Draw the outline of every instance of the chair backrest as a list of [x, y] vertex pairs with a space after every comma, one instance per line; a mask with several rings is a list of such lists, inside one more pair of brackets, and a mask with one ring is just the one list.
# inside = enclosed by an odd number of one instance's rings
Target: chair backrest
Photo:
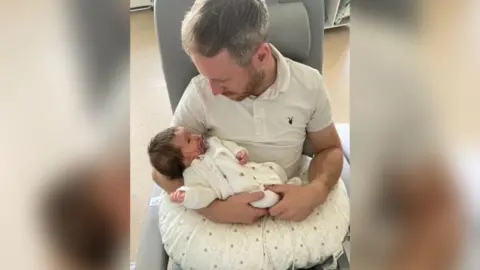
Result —
[[[324, 23], [324, 0], [266, 0], [270, 16], [270, 26], [267, 39], [285, 56], [291, 59], [308, 65], [322, 72]], [[194, 0], [156, 0], [154, 7], [156, 29], [163, 69], [170, 100], [172, 111], [176, 108], [185, 89], [190, 81], [198, 72], [188, 56], [182, 49], [180, 35], [181, 23], [186, 13], [193, 4]], [[311, 154], [310, 147], [305, 145], [304, 154]]]

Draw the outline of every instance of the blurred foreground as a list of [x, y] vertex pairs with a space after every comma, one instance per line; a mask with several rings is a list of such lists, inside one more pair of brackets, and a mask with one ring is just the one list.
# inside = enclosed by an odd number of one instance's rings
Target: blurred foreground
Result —
[[[480, 90], [480, 37], [480, 9], [478, 0], [447, 1], [398, 1], [390, 0], [360, 1], [352, 3], [351, 48], [351, 148], [353, 161], [351, 169], [352, 213], [351, 268], [355, 270], [396, 269], [401, 270], [480, 269], [480, 230], [480, 178], [478, 174], [480, 133]], [[0, 10], [0, 52], [0, 120], [1, 178], [0, 199], [2, 248], [0, 254], [5, 269], [128, 269], [129, 192], [129, 13], [127, 1], [100, 0], [54, 1], [16, 2]]]
[[[473, 171], [480, 163], [480, 109], [476, 104], [480, 97], [478, 72], [480, 68], [479, 47], [480, 7], [478, 1], [402, 1], [386, 0], [363, 1], [352, 2], [352, 15], [354, 19], [351, 29], [351, 101], [351, 143], [352, 159], [351, 174], [352, 204], [351, 231], [352, 269], [368, 270], [385, 269], [431, 270], [448, 269], [478, 269], [480, 265], [478, 258], [480, 243], [480, 210], [478, 182], [480, 178], [479, 170]], [[459, 166], [469, 164], [470, 174], [463, 173]], [[470, 152], [468, 163], [464, 151]]]
[[0, 142], [2, 170], [0, 174], [2, 180], [0, 208], [3, 215], [0, 230], [2, 241], [0, 252], [4, 269], [128, 269], [129, 199], [129, 12], [128, 1], [94, 0], [68, 1], [52, 1], [20, 2], [3, 3], [0, 13], [0, 48], [2, 60], [0, 64]]

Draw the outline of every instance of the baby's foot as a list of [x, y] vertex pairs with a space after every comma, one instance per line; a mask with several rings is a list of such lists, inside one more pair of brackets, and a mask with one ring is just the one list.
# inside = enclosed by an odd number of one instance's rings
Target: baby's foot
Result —
[[185, 198], [185, 191], [181, 190], [177, 190], [173, 192], [169, 195], [169, 197], [172, 202], [179, 203], [183, 203]]

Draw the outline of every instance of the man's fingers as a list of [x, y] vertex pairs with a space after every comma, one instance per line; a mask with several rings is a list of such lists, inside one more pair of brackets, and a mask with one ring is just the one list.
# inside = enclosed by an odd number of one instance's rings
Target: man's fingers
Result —
[[291, 214], [287, 211], [284, 212], [276, 216], [277, 219], [286, 220], [290, 221], [291, 219]]
[[269, 211], [268, 211], [270, 215], [275, 216], [281, 215], [282, 213], [286, 211], [286, 206], [284, 202], [282, 201], [276, 204], [276, 205], [269, 209]]
[[284, 193], [288, 191], [288, 190], [292, 188], [292, 185], [284, 184], [281, 184], [277, 185], [273, 185], [265, 186], [265, 188], [272, 191], [276, 193]]
[[249, 223], [249, 224], [253, 224], [254, 223], [259, 219], [266, 215], [268, 212], [269, 211], [265, 209], [261, 209], [252, 207], [253, 212], [252, 213], [251, 219]]
[[245, 193], [246, 201], [244, 202], [249, 203], [254, 202], [259, 200], [263, 198], [264, 196], [264, 192], [262, 191], [255, 191], [257, 192]]
[[268, 213], [268, 210], [266, 209], [254, 208], [255, 212], [254, 210], [254, 214], [256, 219], [260, 218], [264, 216]]

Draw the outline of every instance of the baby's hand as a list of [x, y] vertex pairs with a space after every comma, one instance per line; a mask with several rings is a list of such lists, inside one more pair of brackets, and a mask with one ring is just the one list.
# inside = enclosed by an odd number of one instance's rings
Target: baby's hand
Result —
[[169, 195], [169, 197], [172, 202], [179, 203], [183, 203], [185, 198], [185, 191], [181, 190], [177, 190], [173, 192]]
[[246, 150], [242, 150], [237, 153], [236, 157], [241, 165], [245, 165], [248, 161], [248, 155]]

